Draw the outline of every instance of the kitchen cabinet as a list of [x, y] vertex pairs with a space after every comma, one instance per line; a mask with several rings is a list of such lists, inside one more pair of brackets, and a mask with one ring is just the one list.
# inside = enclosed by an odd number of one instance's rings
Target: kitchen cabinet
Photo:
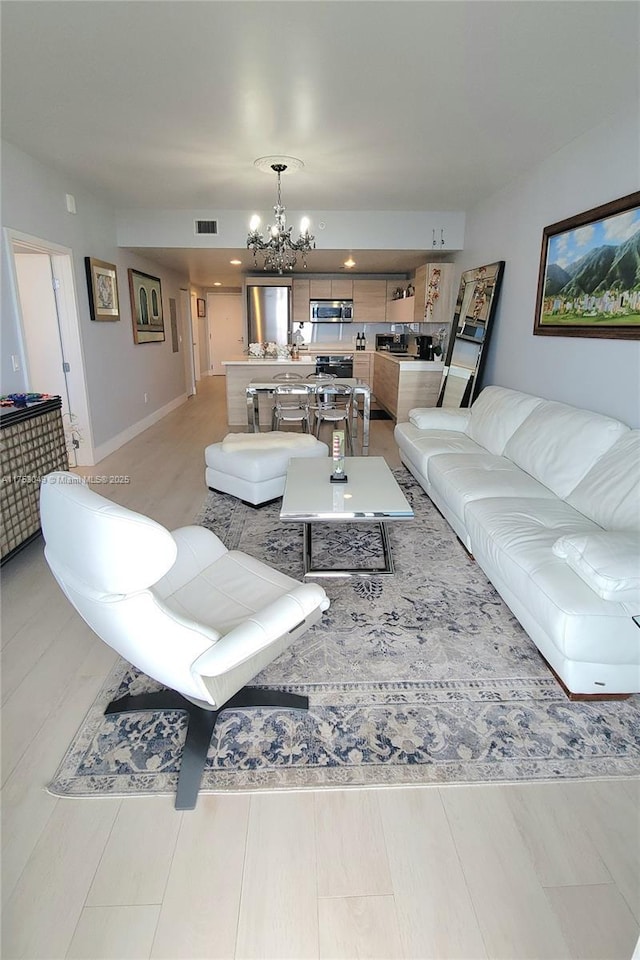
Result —
[[399, 422], [407, 421], [409, 410], [415, 407], [436, 407], [442, 379], [443, 364], [439, 362], [406, 360], [382, 353], [374, 353], [373, 390], [377, 402]]
[[361, 323], [386, 322], [387, 291], [387, 280], [377, 280], [355, 279], [353, 283], [354, 322]]
[[311, 300], [322, 299], [332, 299], [332, 292], [331, 288], [332, 282], [330, 278], [321, 278], [319, 279], [313, 279], [309, 281], [310, 287], [310, 291], [309, 295]]
[[422, 265], [416, 269], [414, 284], [415, 288], [413, 322], [438, 324], [450, 326], [453, 316], [453, 299], [454, 263], [434, 262]]
[[353, 373], [354, 377], [365, 382], [372, 387], [371, 364], [372, 366], [372, 354], [365, 352], [357, 352], [353, 354]]
[[331, 298], [338, 300], [349, 300], [353, 299], [353, 280], [349, 276], [331, 279]]
[[310, 280], [310, 291], [309, 295], [311, 300], [320, 299], [343, 300], [348, 300], [353, 298], [353, 279], [341, 277], [339, 278], [315, 278]]
[[300, 279], [293, 279], [292, 288], [292, 296], [293, 300], [292, 311], [292, 318], [294, 323], [309, 322], [310, 279], [305, 278]]
[[387, 322], [394, 324], [409, 324], [414, 323], [414, 312], [415, 296], [387, 301]]
[[375, 353], [374, 358], [373, 389], [377, 402], [387, 410], [392, 416], [396, 417], [397, 406], [400, 366], [391, 358], [381, 353]]

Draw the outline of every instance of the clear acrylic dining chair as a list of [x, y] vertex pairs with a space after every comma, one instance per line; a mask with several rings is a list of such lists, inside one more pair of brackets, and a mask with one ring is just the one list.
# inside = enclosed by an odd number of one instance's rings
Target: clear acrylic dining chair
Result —
[[333, 425], [333, 430], [338, 425], [344, 424], [348, 455], [353, 455], [353, 446], [351, 422], [353, 394], [351, 386], [345, 384], [324, 382], [317, 385], [315, 391], [315, 399], [314, 408], [316, 436], [319, 440], [322, 423], [327, 422]]
[[304, 433], [311, 433], [311, 413], [310, 406], [312, 395], [312, 390], [307, 384], [299, 382], [297, 383], [278, 383], [274, 390], [273, 397], [272, 430], [277, 431], [282, 424], [299, 423]]

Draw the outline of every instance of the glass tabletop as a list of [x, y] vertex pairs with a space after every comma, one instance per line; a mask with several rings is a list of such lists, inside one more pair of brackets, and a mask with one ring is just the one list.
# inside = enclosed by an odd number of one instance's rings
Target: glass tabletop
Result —
[[289, 462], [280, 518], [284, 520], [315, 521], [339, 521], [343, 520], [376, 521], [411, 519], [415, 515], [383, 457], [347, 457], [344, 461], [344, 470], [348, 482], [332, 483], [330, 477], [334, 470], [334, 461], [330, 458], [292, 458]]

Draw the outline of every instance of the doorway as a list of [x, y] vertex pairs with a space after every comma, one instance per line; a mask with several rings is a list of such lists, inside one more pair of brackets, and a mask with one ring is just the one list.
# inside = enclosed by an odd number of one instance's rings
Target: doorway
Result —
[[211, 347], [211, 375], [224, 375], [225, 369], [222, 365], [222, 361], [231, 359], [244, 353], [244, 334], [242, 304], [241, 294], [220, 294], [208, 293], [207, 298], [207, 317], [209, 342]]
[[197, 294], [191, 291], [190, 307], [190, 311], [192, 335], [192, 345], [194, 372], [196, 383], [201, 379], [201, 356], [199, 320], [197, 314]]
[[25, 390], [60, 395], [62, 402], [62, 415], [70, 466], [91, 465], [95, 462], [82, 351], [71, 250], [5, 228], [5, 240], [9, 254], [10, 280], [21, 333]]
[[180, 309], [183, 350], [183, 358], [185, 370], [185, 381], [187, 396], [192, 396], [196, 394], [196, 388], [194, 358], [192, 319], [191, 316], [191, 304], [189, 292], [186, 288], [180, 288]]

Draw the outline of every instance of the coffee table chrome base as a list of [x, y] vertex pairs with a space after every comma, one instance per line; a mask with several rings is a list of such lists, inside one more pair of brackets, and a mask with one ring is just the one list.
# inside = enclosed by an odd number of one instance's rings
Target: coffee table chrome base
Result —
[[346, 568], [314, 568], [312, 558], [312, 528], [314, 524], [304, 521], [303, 528], [303, 536], [304, 540], [303, 549], [304, 578], [314, 577], [321, 578], [354, 577], [366, 577], [386, 575], [393, 575], [395, 571], [390, 540], [386, 522], [382, 522], [378, 524], [380, 532], [383, 552], [384, 566], [380, 567]]

